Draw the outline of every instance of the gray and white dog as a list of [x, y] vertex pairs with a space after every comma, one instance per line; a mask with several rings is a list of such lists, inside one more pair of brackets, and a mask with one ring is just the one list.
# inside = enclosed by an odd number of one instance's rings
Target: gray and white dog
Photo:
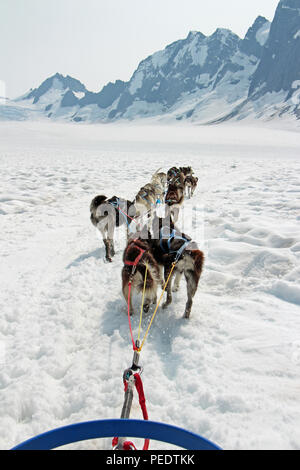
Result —
[[102, 235], [106, 253], [105, 256], [107, 261], [112, 262], [112, 258], [115, 254], [114, 243], [114, 234], [115, 228], [124, 225], [127, 227], [127, 238], [128, 236], [128, 228], [136, 213], [136, 210], [133, 202], [114, 196], [109, 199], [103, 195], [99, 195], [93, 199], [90, 205], [90, 218], [93, 225], [99, 230]]
[[[136, 217], [141, 219], [146, 215], [148, 220], [146, 225], [150, 227], [152, 219], [155, 213], [156, 208], [158, 203], [163, 203], [164, 199], [165, 192], [167, 179], [167, 175], [158, 169], [151, 178], [151, 182], [142, 187], [139, 191], [134, 200], [134, 203], [136, 211]], [[141, 220], [137, 227], [137, 231], [140, 231], [144, 222]]]

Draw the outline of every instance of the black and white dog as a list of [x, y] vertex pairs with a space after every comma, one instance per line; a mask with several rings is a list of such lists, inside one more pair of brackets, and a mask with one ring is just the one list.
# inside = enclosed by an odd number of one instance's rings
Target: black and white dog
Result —
[[93, 199], [90, 205], [90, 218], [93, 225], [99, 230], [102, 235], [106, 253], [106, 260], [112, 263], [112, 258], [115, 254], [114, 243], [114, 232], [115, 228], [126, 224], [127, 232], [127, 238], [128, 236], [128, 228], [136, 213], [136, 210], [133, 202], [114, 196], [109, 199], [103, 195], [99, 195]]

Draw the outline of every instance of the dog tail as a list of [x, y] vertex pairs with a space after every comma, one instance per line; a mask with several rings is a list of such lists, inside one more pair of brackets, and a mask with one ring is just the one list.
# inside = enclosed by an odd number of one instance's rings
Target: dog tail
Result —
[[200, 278], [203, 269], [204, 261], [204, 254], [202, 251], [198, 250], [195, 250], [191, 251], [191, 256], [193, 257], [194, 261], [195, 271], [198, 277], [199, 276]]
[[107, 197], [103, 195], [97, 195], [92, 201], [90, 205], [90, 211], [93, 212], [107, 199]]

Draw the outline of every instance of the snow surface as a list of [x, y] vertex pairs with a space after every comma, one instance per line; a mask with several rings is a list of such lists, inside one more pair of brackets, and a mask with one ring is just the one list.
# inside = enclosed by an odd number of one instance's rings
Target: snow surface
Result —
[[264, 46], [266, 43], [270, 32], [271, 24], [272, 23], [267, 22], [257, 31], [256, 35], [256, 39], [258, 43], [262, 46]]
[[142, 71], [136, 71], [130, 83], [129, 90], [129, 91], [132, 95], [136, 93], [136, 91], [142, 87], [143, 83], [144, 76], [144, 72]]
[[[52, 428], [86, 420], [116, 418], [120, 416], [123, 400], [122, 373], [131, 364], [132, 352], [120, 276], [125, 238], [121, 228], [116, 235], [117, 254], [112, 264], [104, 264], [104, 246], [89, 220], [89, 202], [95, 194], [118, 195], [131, 199], [157, 168], [191, 164], [200, 179], [194, 198], [184, 204], [185, 218], [196, 217], [196, 234], [204, 233], [204, 242], [197, 238], [206, 253], [206, 263], [189, 321], [182, 319], [186, 298], [184, 280], [168, 311], [159, 311], [141, 356], [144, 369], [143, 378], [150, 419], [180, 426], [201, 434], [227, 449], [300, 449], [300, 180], [300, 133], [268, 127], [250, 127], [242, 124], [202, 127], [129, 125], [82, 125], [24, 122], [1, 122], [0, 127], [0, 165], [1, 177], [0, 200], [1, 236], [0, 351], [0, 448], [7, 449], [24, 440]], [[111, 440], [106, 439], [74, 445], [68, 448], [111, 449]], [[136, 395], [131, 417], [141, 418]], [[171, 448], [152, 441], [151, 448]], [[137, 314], [133, 319], [134, 334], [138, 331]], [[151, 313], [144, 317], [144, 329]]]
[[298, 31], [297, 32], [296, 34], [295, 32], [294, 39], [300, 38], [300, 30]]

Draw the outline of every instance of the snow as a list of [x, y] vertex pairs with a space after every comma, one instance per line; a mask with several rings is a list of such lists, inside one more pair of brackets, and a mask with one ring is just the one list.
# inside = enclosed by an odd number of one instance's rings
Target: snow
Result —
[[159, 51], [153, 54], [151, 57], [152, 64], [154, 68], [160, 68], [164, 66], [168, 61], [169, 58], [166, 50], [161, 50], [163, 51]]
[[297, 32], [294, 36], [294, 39], [300, 38], [300, 30], [298, 31]]
[[192, 40], [188, 42], [185, 46], [181, 48], [173, 60], [175, 65], [178, 66], [181, 61], [185, 59], [186, 55], [190, 56], [192, 61], [193, 65], [199, 65], [201, 68], [204, 65], [208, 56], [208, 51], [207, 38], [199, 37], [198, 33], [191, 35]]
[[[143, 378], [150, 419], [173, 424], [203, 435], [226, 449], [300, 449], [300, 414], [299, 397], [300, 375], [300, 288], [300, 144], [299, 133], [261, 124], [257, 127], [242, 124], [202, 127], [166, 126], [139, 124], [95, 125], [24, 122], [1, 122], [0, 127], [0, 165], [1, 177], [0, 200], [1, 233], [0, 296], [0, 448], [7, 449], [24, 440], [49, 429], [81, 421], [120, 417], [123, 400], [122, 373], [131, 364], [132, 352], [120, 277], [125, 239], [121, 228], [116, 234], [117, 252], [113, 264], [104, 264], [104, 246], [89, 220], [89, 202], [95, 194], [120, 195], [132, 199], [138, 190], [158, 168], [192, 164], [200, 183], [193, 199], [184, 202], [183, 220], [195, 217], [196, 230], [192, 235], [200, 242], [206, 256], [205, 266], [189, 322], [182, 318], [186, 299], [184, 280], [171, 306], [166, 312], [159, 310], [142, 353]], [[68, 446], [77, 449], [111, 449], [111, 439]], [[132, 417], [141, 418], [138, 401], [135, 395]], [[138, 315], [133, 317], [134, 334], [138, 333]], [[170, 448], [153, 441], [150, 448]], [[144, 331], [150, 317], [148, 313], [143, 320]], [[204, 244], [198, 237], [202, 232], [205, 236]]]
[[137, 90], [141, 88], [143, 84], [144, 76], [144, 72], [140, 70], [136, 72], [135, 72], [129, 86], [129, 91], [133, 96], [137, 91]]
[[197, 45], [193, 43], [191, 46], [191, 54], [193, 62], [193, 64], [203, 66], [205, 63], [208, 56], [208, 46], [206, 45], [201, 46], [200, 48], [195, 46]]
[[257, 31], [256, 35], [256, 39], [258, 43], [262, 46], [264, 46], [268, 38], [271, 26], [271, 23], [267, 22]]
[[73, 91], [73, 93], [78, 99], [82, 99], [85, 95], [85, 93], [83, 92], [77, 92]]
[[163, 105], [159, 103], [149, 103], [145, 101], [141, 100], [142, 101], [136, 100], [135, 100], [133, 104], [126, 110], [123, 117], [126, 119], [135, 119], [137, 115], [141, 116], [156, 116], [162, 113], [163, 113]]
[[292, 84], [291, 88], [294, 89], [296, 89], [300, 87], [300, 80], [295, 80]]

